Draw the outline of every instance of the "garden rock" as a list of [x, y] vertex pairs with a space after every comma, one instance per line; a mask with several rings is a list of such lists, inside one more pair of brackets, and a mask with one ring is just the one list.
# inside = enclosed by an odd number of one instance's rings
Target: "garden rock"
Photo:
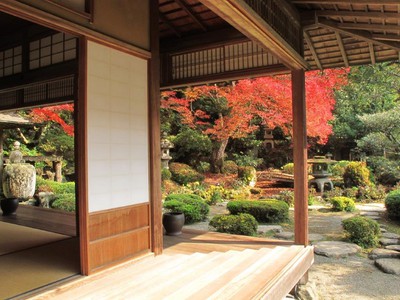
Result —
[[361, 215], [364, 216], [369, 217], [374, 216], [378, 216], [379, 218], [379, 213], [375, 211], [369, 211], [365, 212], [362, 212]]
[[374, 260], [384, 258], [400, 258], [400, 252], [394, 250], [377, 248], [377, 249], [372, 250], [370, 254], [369, 253], [369, 258]]
[[283, 231], [282, 226], [278, 225], [259, 225], [258, 228], [258, 233], [263, 234], [268, 232], [281, 233]]
[[356, 254], [361, 251], [361, 247], [357, 245], [352, 243], [348, 243], [337, 241], [321, 241], [323, 242], [318, 242], [314, 244], [314, 250], [315, 254], [324, 256], [329, 257], [338, 258], [345, 257]]
[[386, 233], [387, 231], [385, 228], [381, 227], [380, 228], [381, 233]]
[[400, 235], [394, 233], [386, 232], [382, 234], [383, 239], [384, 238], [391, 239], [400, 239]]
[[381, 258], [383, 259], [378, 259], [375, 261], [375, 265], [384, 272], [390, 274], [400, 275], [400, 259], [388, 258]]
[[39, 192], [37, 195], [37, 199], [38, 199], [40, 204], [38, 205], [45, 208], [49, 208], [52, 201], [56, 199], [56, 196], [51, 192]]
[[390, 246], [386, 246], [385, 248], [390, 250], [399, 251], [400, 253], [400, 245], [388, 245]]
[[379, 241], [383, 246], [394, 245], [398, 244], [398, 239], [380, 238], [382, 239], [379, 239]]
[[318, 300], [319, 298], [316, 287], [315, 282], [310, 281], [305, 285], [299, 285], [296, 292], [297, 299], [304, 300]]
[[275, 235], [275, 237], [279, 239], [281, 239], [290, 240], [294, 238], [294, 233], [290, 232], [282, 232]]

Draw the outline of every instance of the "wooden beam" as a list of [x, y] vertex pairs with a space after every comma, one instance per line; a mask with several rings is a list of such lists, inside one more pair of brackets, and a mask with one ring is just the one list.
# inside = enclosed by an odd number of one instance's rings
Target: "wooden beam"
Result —
[[325, 17], [351, 17], [358, 18], [379, 19], [393, 19], [398, 20], [400, 17], [400, 13], [390, 12], [373, 12], [351, 11], [347, 11], [325, 10], [317, 10], [315, 11], [310, 11], [312, 12], [307, 11], [307, 14], [313, 15], [318, 17], [322, 16]]
[[295, 202], [294, 207], [295, 239], [295, 244], [308, 245], [308, 185], [307, 162], [307, 142], [306, 119], [305, 83], [305, 75], [304, 70], [294, 70], [291, 72], [292, 76], [292, 100], [293, 122], [293, 147], [294, 169], [294, 194]]
[[335, 32], [336, 37], [341, 54], [342, 55], [345, 66], [345, 67], [349, 67], [349, 64], [347, 56], [343, 43], [342, 39], [339, 32]]
[[338, 27], [338, 23], [333, 22], [326, 20], [317, 20], [319, 26], [333, 30], [335, 32], [339, 32], [343, 34], [351, 36], [357, 39], [362, 40], [366, 42], [370, 42], [382, 45], [383, 46], [388, 47], [397, 51], [400, 51], [400, 43], [386, 42], [387, 41], [384, 42], [380, 40], [375, 40], [372, 38], [372, 34], [371, 34], [367, 32], [347, 29], [345, 29]]
[[149, 124], [149, 141], [150, 173], [150, 214], [151, 224], [150, 228], [151, 232], [151, 250], [157, 255], [161, 254], [163, 249], [162, 207], [161, 184], [161, 157], [160, 134], [160, 64], [158, 16], [158, 0], [150, 0], [150, 36], [151, 58], [149, 61], [149, 75], [148, 79], [149, 87], [149, 104], [148, 108]]
[[181, 0], [174, 0], [178, 5], [182, 7], [182, 8], [191, 18], [203, 31], [207, 31], [207, 29], [206, 27], [201, 21], [192, 11], [188, 5]]
[[233, 28], [220, 29], [222, 30], [210, 31], [205, 33], [201, 33], [180, 38], [171, 38], [165, 39], [160, 41], [160, 53], [174, 53], [187, 52], [191, 50], [201, 50], [206, 49], [211, 47], [215, 47], [232, 44], [232, 43], [250, 41], [247, 37], [240, 32]]
[[176, 36], [181, 37], [181, 34], [180, 33], [170, 22], [162, 13], [159, 13], [159, 18], [172, 32], [173, 30], [173, 32]]
[[373, 24], [355, 23], [339, 23], [337, 24], [338, 28], [349, 29], [362, 30], [366, 30], [373, 31], [371, 30], [390, 31], [400, 31], [400, 27], [399, 25], [381, 24]]
[[308, 65], [304, 58], [291, 47], [280, 35], [246, 4], [244, 0], [229, 0], [223, 1], [205, 0], [201, 0], [202, 3], [249, 38], [256, 41], [284, 63], [289, 69], [307, 69]]
[[371, 37], [375, 40], [391, 41], [400, 42], [400, 35], [390, 34], [372, 34]]
[[369, 50], [371, 59], [371, 63], [374, 64], [376, 63], [375, 54], [374, 47], [372, 43], [369, 43], [368, 46], [369, 46]]
[[363, 5], [398, 5], [398, 0], [371, 0], [373, 1], [367, 0], [291, 0], [291, 3], [296, 4], [312, 4], [333, 5], [335, 4], [340, 5], [358, 5], [356, 4]]
[[321, 70], [322, 70], [322, 66], [319, 59], [314, 47], [311, 39], [307, 32], [304, 32], [304, 37], [307, 43], [313, 57], [316, 63], [318, 68]]

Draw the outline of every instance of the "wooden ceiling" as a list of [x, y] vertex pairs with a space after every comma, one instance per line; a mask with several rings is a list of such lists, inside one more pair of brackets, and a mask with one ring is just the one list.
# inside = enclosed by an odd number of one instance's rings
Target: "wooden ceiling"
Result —
[[[304, 58], [308, 62], [310, 69], [317, 69], [343, 67], [387, 61], [399, 60], [400, 42], [400, 0], [344, 0], [340, 1], [330, 0], [288, 0], [300, 13], [304, 36]], [[175, 48], [179, 48], [179, 41], [190, 40], [194, 43], [207, 42], [207, 37], [221, 42], [229, 42], [233, 35], [237, 39], [241, 34], [198, 0], [159, 0], [160, 18], [159, 22], [161, 46], [174, 44]], [[182, 48], [189, 46], [188, 42], [181, 44]]]

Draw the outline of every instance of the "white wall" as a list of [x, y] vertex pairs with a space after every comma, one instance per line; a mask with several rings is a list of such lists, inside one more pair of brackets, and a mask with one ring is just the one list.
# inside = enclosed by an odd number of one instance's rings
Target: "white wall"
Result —
[[87, 114], [88, 130], [88, 192], [89, 212], [98, 211], [140, 203], [149, 202], [149, 170], [148, 135], [148, 120], [147, 101], [148, 97], [147, 82], [147, 61], [93, 42], [88, 42]]

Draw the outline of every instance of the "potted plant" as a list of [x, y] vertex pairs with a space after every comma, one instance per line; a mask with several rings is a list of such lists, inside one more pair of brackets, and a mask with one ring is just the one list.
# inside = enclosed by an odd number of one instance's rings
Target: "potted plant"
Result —
[[167, 235], [176, 236], [176, 235], [180, 235], [182, 233], [182, 229], [185, 222], [185, 217], [183, 212], [175, 211], [164, 212], [162, 222], [165, 229]]

